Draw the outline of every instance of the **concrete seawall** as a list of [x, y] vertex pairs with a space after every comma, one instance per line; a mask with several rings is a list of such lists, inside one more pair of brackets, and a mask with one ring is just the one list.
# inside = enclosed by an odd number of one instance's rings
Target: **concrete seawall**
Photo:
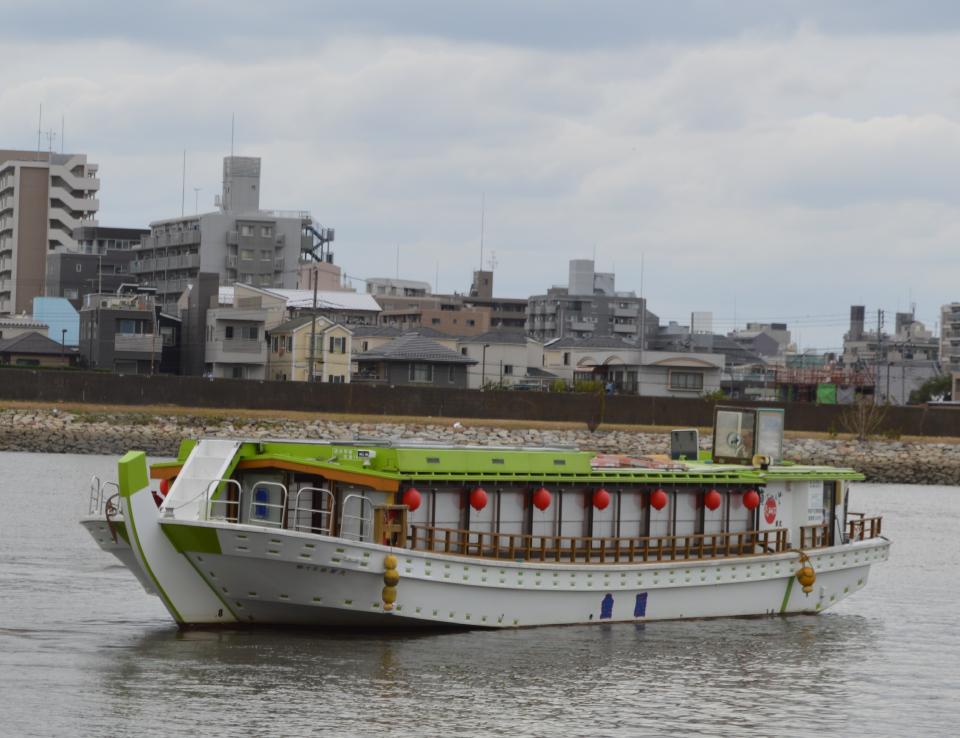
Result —
[[[636, 432], [621, 430], [555, 430], [477, 426], [454, 427], [452, 423], [366, 423], [317, 420], [257, 419], [224, 416], [215, 418], [184, 415], [157, 416], [133, 413], [76, 413], [54, 409], [32, 410], [0, 410], [0, 451], [119, 455], [134, 448], [156, 456], [174, 456], [182, 438], [212, 436], [242, 438], [328, 438], [348, 440], [358, 437], [384, 439], [416, 439], [448, 443], [488, 445], [567, 445], [592, 450], [641, 454], [666, 453], [670, 442], [667, 433]], [[960, 485], [960, 444], [875, 440], [864, 442], [848, 440], [789, 438], [785, 442], [785, 458], [798, 462], [852, 467], [864, 473], [871, 482]]]

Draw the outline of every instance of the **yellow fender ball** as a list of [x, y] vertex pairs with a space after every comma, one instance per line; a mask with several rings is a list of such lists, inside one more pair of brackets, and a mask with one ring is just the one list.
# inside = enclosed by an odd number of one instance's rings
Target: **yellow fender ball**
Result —
[[398, 565], [398, 561], [396, 556], [392, 554], [389, 554], [385, 556], [383, 564], [385, 569], [389, 570], [392, 569], [396, 569]]
[[387, 585], [383, 588], [382, 593], [382, 599], [384, 603], [391, 605], [396, 602], [397, 596], [397, 591], [396, 587]]
[[384, 584], [389, 586], [394, 587], [398, 584], [400, 580], [400, 576], [399, 572], [395, 569], [387, 569], [384, 573], [383, 578]]

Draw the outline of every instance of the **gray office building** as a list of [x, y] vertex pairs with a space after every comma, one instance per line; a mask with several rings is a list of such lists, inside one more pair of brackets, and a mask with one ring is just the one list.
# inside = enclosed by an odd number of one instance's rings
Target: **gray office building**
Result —
[[526, 318], [526, 333], [532, 337], [543, 342], [558, 338], [588, 338], [594, 336], [616, 336], [636, 345], [641, 344], [641, 335], [651, 338], [656, 336], [660, 318], [646, 309], [646, 300], [636, 296], [634, 292], [616, 292], [614, 274], [595, 272], [593, 260], [571, 260], [569, 266], [568, 286], [554, 286], [543, 295], [529, 297]]
[[144, 237], [131, 265], [131, 273], [139, 278], [141, 284], [156, 287], [158, 301], [165, 311], [173, 311], [179, 297], [201, 272], [218, 274], [222, 286], [238, 282], [263, 287], [296, 288], [300, 255], [303, 245], [312, 245], [312, 238], [304, 234], [311, 223], [310, 212], [265, 210], [259, 208], [261, 166], [259, 158], [230, 156], [224, 159], [222, 195], [217, 198], [218, 211], [151, 222], [149, 235]]

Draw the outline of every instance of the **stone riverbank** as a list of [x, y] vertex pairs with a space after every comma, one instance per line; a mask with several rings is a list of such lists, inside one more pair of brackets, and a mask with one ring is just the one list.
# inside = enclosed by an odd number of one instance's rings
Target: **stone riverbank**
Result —
[[[399, 439], [482, 445], [567, 445], [584, 449], [642, 455], [667, 452], [670, 438], [666, 432], [635, 432], [623, 430], [561, 430], [494, 427], [446, 422], [429, 423], [351, 422], [249, 418], [178, 415], [145, 415], [134, 413], [89, 413], [45, 409], [39, 410], [11, 409], [0, 411], [0, 451], [120, 455], [129, 449], [141, 449], [154, 456], [174, 456], [182, 438], [198, 437], [348, 439], [356, 438]], [[846, 466], [860, 470], [872, 482], [960, 485], [960, 444], [877, 440], [862, 442], [852, 440], [791, 438], [785, 441], [785, 457], [800, 463]]]

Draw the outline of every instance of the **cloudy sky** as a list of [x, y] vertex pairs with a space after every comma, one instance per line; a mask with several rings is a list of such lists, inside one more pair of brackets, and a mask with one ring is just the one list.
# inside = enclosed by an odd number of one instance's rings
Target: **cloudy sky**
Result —
[[696, 0], [663, 2], [557, 0], [274, 2], [168, 0], [145, 10], [138, 3], [91, 0], [85, 4], [31, 0], [0, 0], [0, 148], [36, 147], [38, 105], [44, 105], [44, 127], [63, 132], [66, 150], [86, 153], [101, 166], [101, 225], [137, 226], [180, 214], [182, 151], [187, 149], [187, 210], [211, 208], [236, 115], [236, 153], [263, 157], [262, 207], [311, 210], [316, 220], [337, 230], [336, 260], [354, 277], [391, 276], [410, 278], [438, 283], [440, 291], [466, 290], [480, 259], [481, 200], [485, 200], [485, 262], [495, 252], [497, 294], [525, 297], [566, 281], [568, 259], [596, 257], [599, 270], [615, 270], [620, 290], [642, 289], [661, 319], [688, 322], [690, 311], [712, 311], [718, 332], [750, 320], [786, 320], [804, 348], [838, 349], [851, 303], [892, 312], [916, 303], [918, 317], [932, 329], [941, 303], [960, 300], [960, 81], [954, 76], [960, 40], [960, 4], [947, 1]]

